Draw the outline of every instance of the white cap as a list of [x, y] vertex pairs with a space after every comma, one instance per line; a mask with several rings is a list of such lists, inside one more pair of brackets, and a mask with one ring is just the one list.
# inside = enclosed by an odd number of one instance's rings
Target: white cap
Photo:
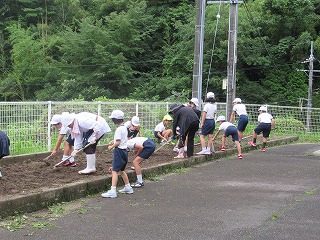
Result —
[[139, 122], [139, 117], [138, 116], [134, 116], [133, 118], [132, 116], [131, 122], [133, 126], [139, 126], [140, 125]]
[[75, 113], [70, 114], [69, 112], [63, 112], [61, 115], [61, 122], [63, 127], [67, 127], [74, 121], [75, 117]]
[[233, 101], [233, 103], [237, 102], [235, 103], [241, 103], [241, 99], [239, 98], [235, 98]]
[[225, 116], [219, 116], [216, 121], [216, 122], [221, 121], [226, 121]]
[[265, 106], [261, 106], [258, 111], [263, 111], [267, 112], [267, 107]]
[[61, 123], [61, 115], [59, 114], [55, 114], [55, 116], [54, 114], [51, 120], [50, 123], [51, 124], [55, 125]]
[[207, 98], [215, 98], [215, 94], [212, 92], [208, 92], [207, 94]]
[[112, 110], [111, 116], [108, 118], [123, 119], [124, 119], [124, 113], [120, 110], [114, 110], [113, 112]]
[[195, 104], [197, 106], [199, 106], [199, 102], [197, 98], [193, 98], [189, 101]]

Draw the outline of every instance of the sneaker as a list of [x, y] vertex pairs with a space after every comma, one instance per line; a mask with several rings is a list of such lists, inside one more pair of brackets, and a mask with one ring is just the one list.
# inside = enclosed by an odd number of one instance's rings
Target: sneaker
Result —
[[238, 159], [242, 159], [243, 158], [241, 154], [239, 156], [238, 154]]
[[256, 147], [257, 145], [257, 144], [251, 141], [247, 143], [250, 145]]
[[70, 161], [68, 160], [64, 162], [63, 161], [62, 166], [67, 166], [71, 165]]
[[105, 193], [101, 194], [101, 197], [106, 198], [116, 198], [117, 196], [117, 195], [116, 191], [112, 191], [110, 190]]
[[70, 167], [76, 167], [76, 165], [77, 165], [75, 161], [71, 163], [70, 162]]
[[261, 151], [264, 152], [266, 151], [266, 148], [261, 148]]
[[144, 187], [144, 183], [142, 181], [142, 183], [137, 181], [137, 182], [131, 185], [132, 188], [139, 188]]
[[122, 189], [118, 190], [119, 193], [132, 194], [133, 192], [133, 188], [131, 187], [126, 186]]
[[200, 155], [203, 154], [208, 154], [208, 153], [207, 149], [203, 150], [199, 151], [201, 152], [195, 153]]
[[223, 145], [220, 150], [222, 151], [226, 151], [226, 149]]
[[174, 152], [179, 152], [179, 148], [175, 147], [173, 149]]

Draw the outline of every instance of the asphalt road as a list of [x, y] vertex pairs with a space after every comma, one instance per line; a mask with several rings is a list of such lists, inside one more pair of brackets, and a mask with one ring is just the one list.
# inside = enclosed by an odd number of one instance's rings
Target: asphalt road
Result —
[[[73, 204], [74, 209], [57, 217], [46, 218], [42, 217], [35, 218], [36, 213], [27, 215], [29, 223], [20, 230], [12, 232], [0, 227], [0, 238], [5, 240], [34, 239], [70, 240], [77, 239], [140, 239], [215, 239], [219, 240], [230, 239], [274, 239], [307, 240], [320, 239], [320, 210], [319, 181], [320, 158], [317, 153], [320, 149], [319, 144], [292, 144], [269, 148], [264, 153], [257, 150], [243, 154], [243, 160], [237, 159], [236, 155], [157, 177], [157, 181], [146, 181], [144, 188], [135, 190], [133, 195], [121, 195], [114, 199], [105, 199], [98, 196], [88, 197]], [[44, 229], [39, 229], [31, 225], [32, 221], [50, 222], [50, 226]]]

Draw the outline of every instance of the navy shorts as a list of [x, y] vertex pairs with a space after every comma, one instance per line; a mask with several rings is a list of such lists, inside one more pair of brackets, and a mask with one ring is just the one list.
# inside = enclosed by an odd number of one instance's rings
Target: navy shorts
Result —
[[213, 132], [215, 128], [215, 120], [213, 119], [205, 119], [204, 124], [202, 127], [201, 131], [201, 135], [208, 136], [206, 135], [213, 134]]
[[240, 117], [238, 123], [238, 128], [237, 126], [238, 131], [244, 132], [243, 131], [245, 130], [248, 123], [248, 116], [246, 115], [240, 115]]
[[128, 160], [128, 153], [127, 149], [121, 149], [117, 147], [115, 147], [113, 151], [114, 157], [112, 164], [112, 170], [117, 172], [122, 171], [124, 171], [126, 167]]
[[232, 136], [232, 140], [233, 142], [235, 141], [239, 141], [238, 132], [237, 128], [234, 126], [229, 126], [225, 131], [225, 135], [227, 138], [230, 134]]
[[[160, 139], [158, 135], [157, 135], [159, 131], [154, 131], [154, 135], [156, 139]], [[162, 135], [162, 132], [160, 132], [160, 135]]]
[[71, 138], [71, 133], [66, 140], [66, 142], [67, 142], [72, 146], [74, 146], [74, 139]]
[[258, 136], [261, 132], [263, 133], [263, 137], [266, 138], [268, 138], [271, 131], [271, 123], [260, 123], [254, 130], [254, 131]]
[[150, 139], [147, 139], [143, 144], [143, 149], [138, 156], [141, 158], [146, 159], [148, 159], [152, 154], [155, 150], [156, 146], [154, 142]]

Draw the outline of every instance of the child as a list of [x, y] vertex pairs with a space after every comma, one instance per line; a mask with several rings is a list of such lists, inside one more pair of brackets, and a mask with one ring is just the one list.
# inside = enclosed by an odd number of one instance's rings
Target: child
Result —
[[226, 151], [225, 146], [226, 136], [227, 138], [230, 134], [232, 136], [232, 140], [235, 144], [238, 151], [238, 158], [241, 159], [242, 159], [241, 147], [239, 141], [238, 132], [236, 126], [231, 123], [226, 121], [225, 118], [225, 116], [219, 116], [216, 121], [220, 124], [218, 131], [217, 131], [212, 140], [214, 141], [220, 132], [220, 131], [224, 131], [225, 132], [222, 138], [222, 144], [221, 151]]
[[[61, 115], [59, 114], [54, 114], [50, 122], [55, 128], [59, 130], [59, 135], [55, 146], [51, 154], [52, 156], [56, 155], [64, 138], [68, 133], [69, 137], [64, 141], [64, 146], [62, 160], [66, 159], [70, 156], [71, 156], [72, 150], [73, 152], [74, 139], [72, 139], [70, 134], [71, 130], [69, 127], [62, 127], [61, 119]], [[72, 157], [68, 160], [64, 162], [57, 166], [65, 166], [76, 167], [76, 163], [74, 157]]]
[[155, 143], [150, 139], [145, 137], [136, 137], [131, 139], [127, 141], [127, 146], [129, 150], [134, 150], [134, 155], [133, 166], [134, 166], [137, 177], [137, 182], [131, 185], [131, 187], [135, 188], [139, 188], [144, 186], [143, 180], [142, 177], [142, 171], [140, 165], [140, 163], [144, 160], [149, 158], [152, 154], [155, 151], [156, 147]]
[[268, 140], [270, 132], [274, 129], [274, 119], [272, 115], [268, 113], [267, 112], [267, 108], [266, 106], [262, 106], [259, 108], [258, 125], [255, 129], [254, 129], [252, 142], [251, 141], [247, 143], [253, 146], [257, 146], [256, 142], [257, 138], [257, 134], [258, 136], [262, 131], [263, 135], [263, 141], [261, 151], [264, 152], [266, 151], [267, 140]]
[[172, 118], [170, 115], [166, 115], [163, 117], [163, 121], [156, 126], [154, 130], [154, 135], [156, 139], [159, 139], [157, 140], [162, 142], [160, 143], [164, 143], [170, 141], [171, 141], [172, 131], [171, 129], [167, 129], [167, 128], [172, 120]]
[[124, 123], [128, 131], [128, 139], [130, 139], [136, 137], [138, 135], [140, 137], [142, 137], [139, 121], [139, 117], [135, 116], [134, 115], [131, 120]]
[[116, 190], [118, 182], [118, 173], [120, 172], [122, 178], [125, 184], [124, 188], [118, 191], [121, 193], [132, 194], [133, 190], [130, 185], [128, 177], [125, 171], [126, 166], [128, 161], [127, 140], [127, 128], [123, 125], [124, 113], [120, 110], [115, 110], [111, 113], [110, 117], [114, 123], [118, 126], [114, 134], [114, 140], [109, 143], [108, 150], [113, 150], [114, 157], [113, 159], [111, 171], [112, 171], [112, 185], [110, 190], [105, 193], [101, 194], [102, 197], [107, 198], [116, 198], [117, 194]]
[[82, 112], [77, 114], [73, 113], [63, 112], [61, 116], [62, 127], [66, 128], [69, 127], [70, 129], [71, 138], [74, 139], [74, 150], [71, 154], [71, 156], [75, 157], [79, 149], [83, 148], [86, 155], [87, 163], [86, 168], [82, 170], [78, 171], [78, 174], [91, 174], [96, 172], [96, 147], [101, 138], [108, 132], [112, 131], [104, 118], [98, 115], [92, 113], [86, 112]]
[[246, 107], [245, 105], [241, 103], [241, 99], [239, 98], [235, 98], [233, 102], [233, 110], [230, 117], [230, 122], [232, 123], [235, 117], [235, 113], [237, 113], [239, 115], [238, 126], [237, 128], [238, 130], [239, 139], [240, 145], [243, 138], [243, 133], [245, 130], [248, 123], [248, 118], [247, 114]]
[[[201, 124], [200, 126], [201, 130], [200, 140], [202, 148], [202, 151], [201, 151], [196, 154], [211, 154], [212, 140], [212, 135], [215, 128], [215, 118], [217, 110], [217, 105], [215, 104], [215, 100], [214, 98], [215, 96], [213, 92], [208, 92], [207, 95], [205, 102], [207, 102], [204, 107], [203, 112]], [[207, 147], [206, 144], [205, 137], [207, 136], [208, 140]]]

